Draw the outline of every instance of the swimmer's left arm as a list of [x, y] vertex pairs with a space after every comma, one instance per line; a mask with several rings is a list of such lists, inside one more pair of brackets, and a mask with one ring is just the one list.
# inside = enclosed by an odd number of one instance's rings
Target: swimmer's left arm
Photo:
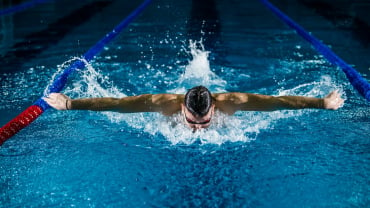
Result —
[[342, 106], [344, 102], [340, 95], [337, 91], [333, 91], [324, 98], [320, 98], [300, 96], [274, 96], [257, 94], [247, 93], [231, 93], [217, 94], [215, 97], [216, 106], [222, 111], [232, 114], [238, 111], [270, 111], [288, 109], [300, 109], [309, 108], [330, 109], [335, 110]]

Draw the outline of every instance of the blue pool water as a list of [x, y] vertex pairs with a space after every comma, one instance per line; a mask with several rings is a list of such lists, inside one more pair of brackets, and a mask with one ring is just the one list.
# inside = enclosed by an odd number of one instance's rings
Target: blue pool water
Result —
[[[370, 117], [369, 104], [353, 89], [340, 69], [331, 65], [307, 43], [270, 13], [259, 1], [245, 1], [208, 0], [205, 7], [197, 1], [158, 0], [153, 2], [136, 20], [98, 55], [86, 68], [71, 75], [63, 92], [74, 98], [104, 96], [120, 97], [145, 93], [183, 93], [190, 87], [200, 84], [207, 86], [214, 92], [238, 91], [277, 95], [287, 94], [322, 97], [337, 88], [346, 100], [344, 107], [336, 111], [314, 110], [264, 112], [238, 112], [235, 116], [229, 117], [219, 114], [210, 130], [193, 133], [181, 125], [175, 125], [177, 117], [166, 118], [156, 113], [120, 114], [107, 112], [65, 111], [48, 110], [33, 123], [5, 142], [0, 148], [0, 207], [370, 207], [370, 187]], [[2, 25], [0, 83], [0, 126], [5, 124], [40, 97], [55, 75], [83, 54], [134, 9], [141, 1], [80, 1], [60, 0], [40, 5], [15, 14], [0, 17]], [[352, 65], [369, 81], [369, 46], [348, 25], [341, 27], [351, 19], [334, 20], [312, 9], [307, 0], [285, 5], [280, 0], [280, 7]], [[350, 8], [362, 15], [359, 9], [366, 6], [353, 4]]]

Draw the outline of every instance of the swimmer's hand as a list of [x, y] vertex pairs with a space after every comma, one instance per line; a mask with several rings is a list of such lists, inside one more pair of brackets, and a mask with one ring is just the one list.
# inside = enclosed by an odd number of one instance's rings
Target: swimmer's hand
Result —
[[71, 99], [67, 96], [61, 93], [52, 93], [47, 97], [43, 97], [43, 100], [47, 102], [50, 106], [58, 110], [70, 110], [71, 108]]
[[339, 95], [338, 90], [335, 90], [327, 95], [324, 99], [324, 108], [327, 109], [336, 110], [341, 107], [342, 107], [344, 103], [344, 99], [342, 99], [340, 93]]

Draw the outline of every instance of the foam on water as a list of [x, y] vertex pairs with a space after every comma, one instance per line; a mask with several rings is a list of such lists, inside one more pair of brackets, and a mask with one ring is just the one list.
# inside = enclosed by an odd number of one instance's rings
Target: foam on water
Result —
[[[147, 133], [155, 137], [159, 134], [163, 136], [172, 144], [191, 144], [198, 141], [202, 144], [221, 144], [227, 142], [247, 142], [256, 139], [260, 132], [268, 129], [272, 127], [274, 123], [282, 119], [300, 116], [305, 113], [313, 110], [304, 110], [300, 111], [251, 112], [238, 112], [233, 116], [228, 116], [220, 112], [216, 111], [212, 120], [212, 124], [208, 129], [204, 129], [194, 132], [185, 125], [181, 113], [170, 117], [165, 117], [158, 113], [146, 113], [124, 114], [109, 112], [102, 112], [111, 122], [118, 123], [126, 123], [130, 128], [134, 128]], [[177, 66], [185, 71], [177, 81], [177, 87], [174, 89], [168, 89], [167, 92], [174, 93], [185, 93], [187, 89], [197, 85], [202, 85], [207, 87], [213, 92], [225, 92], [227, 82], [212, 72], [208, 58], [209, 52], [205, 50], [201, 42], [190, 41], [189, 48], [187, 52], [191, 54], [192, 58], [186, 66]], [[84, 97], [125, 97], [126, 95], [105, 76], [90, 64], [86, 63], [86, 69], [79, 71], [81, 76], [73, 82], [72, 86], [66, 88], [65, 93], [73, 98]], [[331, 90], [337, 88], [329, 76], [322, 76], [321, 80], [302, 84], [290, 89], [279, 89], [275, 95], [285, 95], [324, 96], [323, 92], [327, 93]]]
[[210, 52], [205, 50], [204, 45], [203, 47], [202, 41], [195, 41], [189, 40], [189, 50], [184, 50], [185, 52], [190, 54], [192, 58], [184, 68], [184, 72], [177, 81], [178, 85], [175, 89], [168, 91], [175, 93], [185, 93], [187, 88], [189, 89], [195, 86], [202, 85], [208, 88], [214, 92], [220, 91], [224, 91], [227, 82], [223, 80], [214, 73], [211, 69], [210, 64], [208, 58]]

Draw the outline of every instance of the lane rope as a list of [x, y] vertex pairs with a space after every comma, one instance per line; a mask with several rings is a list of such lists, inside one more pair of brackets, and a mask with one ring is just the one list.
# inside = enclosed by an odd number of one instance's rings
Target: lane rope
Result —
[[[20, 114], [3, 126], [0, 130], [0, 146], [8, 139], [13, 136], [17, 133], [22, 129], [29, 125], [41, 115], [45, 111], [50, 108], [50, 107], [41, 97], [32, 105], [25, 110]], [[153, 0], [146, 0], [134, 10], [110, 32], [101, 39], [83, 55], [82, 59], [84, 59], [88, 62], [92, 60], [96, 55], [102, 51], [105, 46], [110, 42], [124, 29], [150, 4]], [[64, 70], [54, 79], [53, 83], [49, 86], [44, 95], [45, 96], [50, 93], [55, 92], [60, 92], [64, 88], [67, 81], [68, 76], [73, 72], [77, 70], [85, 67], [85, 63], [80, 60], [77, 60]]]
[[5, 9], [0, 10], [0, 16], [6, 15], [22, 11], [35, 6], [38, 4], [40, 4], [50, 2], [55, 0], [32, 0], [34, 1], [25, 2], [18, 5], [13, 6]]
[[260, 0], [264, 5], [285, 23], [292, 28], [302, 37], [307, 41], [332, 64], [340, 67], [347, 77], [347, 78], [354, 88], [368, 101], [370, 101], [370, 85], [368, 81], [364, 78], [352, 67], [334, 53], [331, 49], [316, 38], [308, 33], [304, 28], [299, 25], [290, 18], [271, 3], [266, 0]]

